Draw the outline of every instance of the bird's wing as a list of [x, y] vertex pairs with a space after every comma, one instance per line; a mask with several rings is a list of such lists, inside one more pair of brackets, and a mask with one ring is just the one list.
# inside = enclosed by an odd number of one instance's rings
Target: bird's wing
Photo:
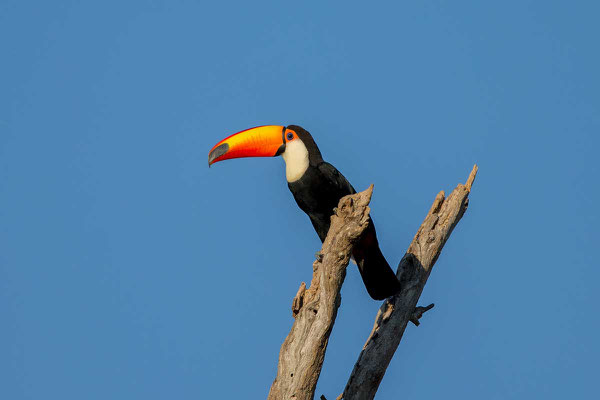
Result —
[[353, 187], [345, 177], [332, 165], [326, 162], [320, 162], [317, 167], [323, 175], [327, 176], [336, 187], [340, 194], [340, 198], [346, 195], [357, 193]]

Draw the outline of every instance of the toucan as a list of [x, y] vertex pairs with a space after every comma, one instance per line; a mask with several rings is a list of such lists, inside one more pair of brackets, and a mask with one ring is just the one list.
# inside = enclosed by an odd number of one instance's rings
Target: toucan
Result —
[[[342, 197], [357, 192], [346, 178], [332, 165], [324, 161], [318, 146], [308, 131], [297, 125], [281, 126], [269, 125], [248, 129], [234, 134], [218, 142], [208, 153], [208, 167], [217, 162], [229, 159], [247, 157], [272, 157], [281, 155], [285, 161], [288, 186], [297, 204], [308, 216], [321, 241], [325, 241], [330, 225], [330, 218]], [[369, 218], [368, 226], [353, 248], [352, 256], [358, 266], [363, 281], [369, 295], [376, 300], [382, 300], [399, 292], [400, 285], [394, 273], [380, 250], [373, 221]]]

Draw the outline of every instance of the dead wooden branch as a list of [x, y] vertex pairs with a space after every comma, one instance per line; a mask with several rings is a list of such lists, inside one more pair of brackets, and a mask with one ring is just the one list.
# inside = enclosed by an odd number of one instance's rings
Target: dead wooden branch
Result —
[[397, 273], [402, 288], [399, 294], [386, 300], [376, 315], [374, 327], [361, 352], [348, 381], [341, 398], [348, 400], [369, 400], [373, 399], [388, 366], [399, 344], [407, 324], [411, 320], [418, 326], [418, 320], [427, 307], [421, 308], [415, 307], [431, 271], [443, 247], [453, 230], [464, 214], [468, 205], [468, 197], [478, 169], [475, 164], [465, 185], [459, 184], [446, 199], [443, 191], [438, 194], [429, 212], [410, 245], [407, 252], [400, 262]]
[[320, 253], [313, 265], [313, 274], [311, 284], [307, 290], [303, 282], [293, 302], [292, 313], [295, 318], [292, 328], [281, 347], [277, 375], [271, 387], [268, 400], [312, 400], [324, 358], [329, 336], [336, 318], [341, 299], [340, 292], [354, 243], [368, 226], [370, 208], [368, 207], [373, 189], [372, 184], [367, 190], [341, 199], [335, 213], [331, 218], [331, 226]]

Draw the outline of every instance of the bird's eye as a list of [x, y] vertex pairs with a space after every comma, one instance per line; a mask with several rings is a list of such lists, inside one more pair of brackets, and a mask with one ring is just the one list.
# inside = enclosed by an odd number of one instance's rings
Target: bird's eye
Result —
[[288, 132], [287, 135], [287, 140], [292, 140], [294, 136], [293, 132]]

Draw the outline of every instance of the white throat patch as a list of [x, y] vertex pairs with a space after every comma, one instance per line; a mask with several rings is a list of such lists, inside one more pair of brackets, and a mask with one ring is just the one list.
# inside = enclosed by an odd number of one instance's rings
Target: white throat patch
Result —
[[297, 139], [286, 144], [285, 151], [281, 154], [286, 164], [286, 178], [288, 182], [293, 182], [301, 178], [309, 165], [309, 158], [307, 149], [301, 140]]

